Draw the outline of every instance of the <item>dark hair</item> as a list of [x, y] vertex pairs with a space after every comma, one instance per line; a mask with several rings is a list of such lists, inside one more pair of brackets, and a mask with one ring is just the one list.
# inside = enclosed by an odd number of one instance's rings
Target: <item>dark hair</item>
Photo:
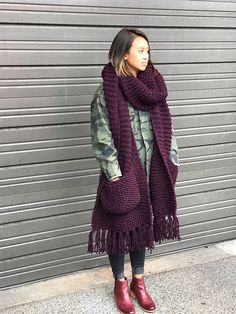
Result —
[[[148, 43], [149, 45], [149, 41], [146, 35], [141, 31], [135, 28], [122, 28], [124, 29], [120, 30], [113, 40], [110, 48], [108, 56], [110, 61], [112, 64], [118, 76], [125, 75], [129, 75], [131, 74], [129, 70], [128, 65], [125, 61], [124, 59], [124, 55], [129, 52], [130, 49], [135, 38], [139, 36], [143, 37]], [[150, 49], [149, 52], [149, 59], [148, 63], [152, 64], [151, 60], [150, 59]]]

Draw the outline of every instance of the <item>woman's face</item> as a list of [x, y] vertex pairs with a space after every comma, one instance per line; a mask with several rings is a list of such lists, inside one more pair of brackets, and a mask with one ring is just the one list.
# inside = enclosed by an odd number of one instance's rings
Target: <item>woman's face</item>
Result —
[[148, 43], [143, 37], [139, 36], [135, 38], [129, 51], [124, 57], [124, 58], [128, 64], [131, 73], [136, 77], [138, 72], [140, 71], [144, 71], [146, 68], [148, 63], [149, 57], [149, 47]]

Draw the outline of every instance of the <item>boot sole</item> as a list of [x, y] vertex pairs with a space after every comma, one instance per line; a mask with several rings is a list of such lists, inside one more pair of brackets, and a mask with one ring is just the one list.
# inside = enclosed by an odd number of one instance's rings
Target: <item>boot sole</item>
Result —
[[131, 297], [134, 299], [136, 299], [139, 307], [145, 312], [149, 313], [153, 313], [157, 311], [157, 309], [151, 310], [144, 309], [139, 303], [134, 293], [130, 290], [130, 292], [129, 292]]

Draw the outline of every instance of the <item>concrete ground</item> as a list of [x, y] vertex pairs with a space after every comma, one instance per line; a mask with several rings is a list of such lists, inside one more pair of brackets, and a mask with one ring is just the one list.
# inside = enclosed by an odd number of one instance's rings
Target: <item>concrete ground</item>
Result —
[[[159, 314], [206, 314], [210, 313], [219, 314], [236, 314], [236, 240], [233, 240], [195, 249], [146, 260], [145, 270], [146, 274], [146, 285], [150, 294], [156, 302]], [[9, 314], [37, 314], [64, 313], [73, 314], [77, 313], [86, 314], [114, 314], [118, 312], [114, 304], [112, 293], [113, 281], [109, 266], [86, 271], [83, 271], [70, 275], [16, 288], [0, 291], [0, 313]], [[130, 281], [130, 264], [126, 263], [126, 273]], [[135, 300], [136, 313], [144, 313], [138, 306]]]

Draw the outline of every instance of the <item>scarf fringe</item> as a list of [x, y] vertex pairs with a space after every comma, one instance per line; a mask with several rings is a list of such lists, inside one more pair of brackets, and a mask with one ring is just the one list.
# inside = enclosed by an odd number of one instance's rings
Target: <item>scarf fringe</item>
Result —
[[130, 231], [117, 231], [109, 230], [105, 229], [91, 230], [89, 234], [88, 248], [87, 253], [101, 253], [106, 252], [109, 254], [126, 254], [132, 251], [140, 250], [146, 247], [151, 253], [154, 248], [154, 242], [152, 230], [151, 226], [146, 225], [140, 226]]
[[152, 251], [155, 247], [155, 242], [161, 243], [162, 241], [167, 240], [174, 240], [176, 239], [180, 241], [181, 239], [179, 232], [179, 222], [177, 217], [169, 214], [161, 218], [157, 218], [154, 220], [153, 233], [152, 232], [152, 228], [148, 225], [140, 226], [130, 231], [116, 231], [105, 229], [91, 230], [89, 234], [88, 248], [87, 253], [102, 253], [106, 252], [109, 254], [127, 254], [130, 252], [140, 250], [146, 247], [152, 254]]
[[177, 216], [175, 216], [168, 214], [170, 215], [167, 215], [162, 218], [156, 218], [154, 221], [154, 238], [155, 242], [159, 242], [159, 245], [162, 241], [167, 240], [172, 240], [176, 239], [180, 241], [181, 239], [179, 232], [179, 222]]

